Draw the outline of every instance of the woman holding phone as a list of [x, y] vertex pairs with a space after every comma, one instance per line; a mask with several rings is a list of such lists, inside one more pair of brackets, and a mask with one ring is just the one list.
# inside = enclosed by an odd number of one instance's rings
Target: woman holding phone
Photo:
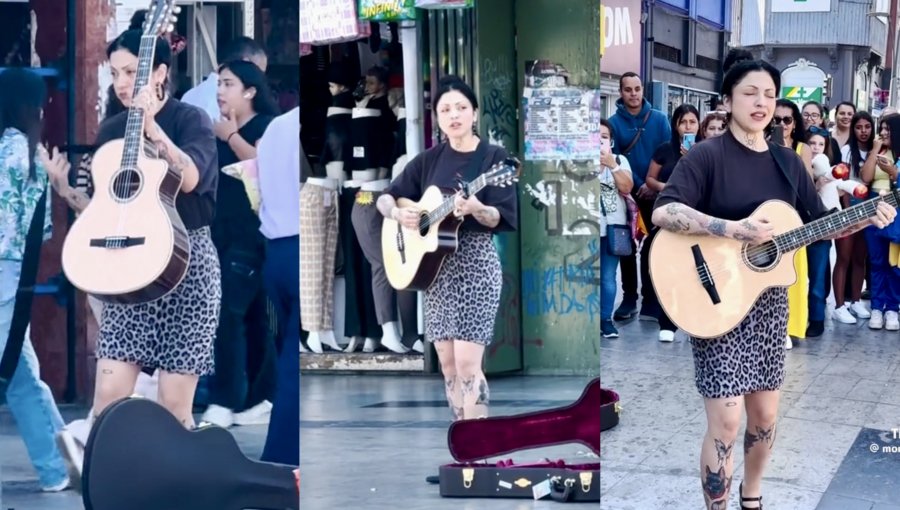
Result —
[[[677, 163], [688, 152], [695, 142], [700, 128], [700, 114], [694, 106], [689, 104], [681, 104], [673, 113], [671, 121], [672, 139], [660, 145], [653, 154], [648, 170], [646, 182], [649, 188], [657, 193], [662, 192]], [[676, 327], [660, 307], [658, 316], [659, 326], [659, 342], [674, 342]], [[651, 230], [647, 242], [652, 242], [658, 229], [650, 225]]]
[[619, 266], [619, 257], [613, 254], [607, 235], [607, 225], [626, 225], [628, 218], [627, 205], [622, 195], [630, 193], [633, 187], [633, 181], [630, 164], [625, 156], [612, 154], [614, 135], [613, 126], [605, 119], [601, 119], [600, 136], [601, 159], [598, 179], [601, 185], [600, 250], [601, 284], [600, 306], [601, 310], [601, 333], [604, 338], [618, 338], [618, 332], [613, 322], [613, 312], [617, 289], [616, 273]]

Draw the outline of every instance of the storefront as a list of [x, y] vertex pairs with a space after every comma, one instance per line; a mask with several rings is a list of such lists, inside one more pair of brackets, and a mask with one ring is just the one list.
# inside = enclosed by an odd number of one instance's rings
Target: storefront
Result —
[[600, 36], [601, 40], [600, 67], [601, 110], [603, 117], [607, 118], [615, 114], [615, 103], [619, 96], [619, 77], [627, 72], [641, 73], [642, 52], [643, 44], [641, 17], [642, 11], [640, 0], [603, 0], [600, 4]]

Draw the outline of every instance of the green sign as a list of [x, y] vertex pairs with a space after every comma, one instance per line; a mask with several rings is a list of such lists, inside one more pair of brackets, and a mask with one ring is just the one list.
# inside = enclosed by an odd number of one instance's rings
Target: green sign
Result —
[[782, 86], [781, 97], [792, 101], [801, 105], [810, 101], [815, 101], [821, 104], [824, 98], [823, 87], [802, 87], [798, 86], [794, 87], [790, 86]]
[[359, 0], [358, 5], [358, 15], [359, 19], [364, 20], [382, 22], [392, 21], [411, 20], [415, 20], [415, 4], [414, 0]]

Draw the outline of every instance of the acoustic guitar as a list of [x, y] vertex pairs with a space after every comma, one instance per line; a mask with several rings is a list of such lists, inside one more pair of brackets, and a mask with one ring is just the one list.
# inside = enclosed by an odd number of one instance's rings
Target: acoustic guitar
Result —
[[81, 490], [85, 510], [238, 510], [249, 509], [272, 510], [295, 510], [299, 508], [299, 475], [295, 467], [249, 460], [240, 450], [233, 437], [224, 429], [214, 425], [189, 432], [172, 414], [155, 402], [138, 398], [127, 398], [112, 404], [95, 420], [85, 448]]
[[677, 326], [694, 337], [707, 339], [719, 337], [735, 329], [748, 314], [760, 295], [769, 288], [790, 286], [796, 282], [798, 276], [794, 268], [794, 255], [799, 248], [830, 237], [874, 217], [878, 202], [884, 201], [896, 208], [900, 201], [896, 192], [868, 200], [839, 212], [833, 213], [804, 225], [798, 213], [787, 203], [775, 200], [763, 203], [754, 213], [766, 216], [773, 227], [774, 240], [756, 245], [721, 237], [682, 235], [663, 230], [659, 231], [650, 248], [649, 267], [652, 283], [664, 311]]
[[[382, 249], [386, 274], [391, 285], [398, 290], [426, 290], [433, 284], [447, 256], [455, 252], [458, 246], [458, 231], [463, 219], [453, 215], [455, 193], [448, 193], [435, 186], [429, 186], [418, 202], [403, 198], [397, 199], [397, 208], [414, 207], [421, 211], [419, 229], [408, 229], [393, 219], [385, 218], [382, 228]], [[493, 167], [470, 183], [459, 182], [463, 198], [467, 198], [488, 186], [505, 187], [517, 182], [521, 163], [514, 158], [508, 158]]]
[[[71, 226], [64, 243], [62, 254], [62, 267], [69, 281], [76, 287], [108, 303], [137, 303], [155, 300], [171, 292], [182, 280], [187, 270], [190, 253], [188, 234], [174, 206], [182, 181], [181, 173], [169, 168], [164, 160], [149, 156], [156, 152], [144, 139], [144, 116], [142, 110], [132, 106], [128, 111], [124, 139], [113, 140], [100, 147], [94, 155], [91, 171], [95, 192], [89, 205]], [[139, 52], [134, 94], [147, 84], [151, 75], [157, 38], [172, 28], [176, 13], [175, 0], [153, 0], [146, 18]]]

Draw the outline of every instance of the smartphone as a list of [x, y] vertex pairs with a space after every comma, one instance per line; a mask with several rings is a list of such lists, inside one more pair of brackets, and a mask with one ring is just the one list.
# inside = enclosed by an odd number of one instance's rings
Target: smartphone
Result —
[[600, 141], [600, 155], [604, 155], [608, 154], [611, 150], [611, 141], [608, 139], [601, 138]]
[[877, 155], [876, 157], [878, 161], [884, 164], [889, 164], [891, 163], [889, 159], [886, 156], [882, 155]]
[[683, 135], [682, 142], [682, 147], [686, 150], [690, 150], [695, 143], [696, 139], [696, 134], [692, 133], [687, 133]]

